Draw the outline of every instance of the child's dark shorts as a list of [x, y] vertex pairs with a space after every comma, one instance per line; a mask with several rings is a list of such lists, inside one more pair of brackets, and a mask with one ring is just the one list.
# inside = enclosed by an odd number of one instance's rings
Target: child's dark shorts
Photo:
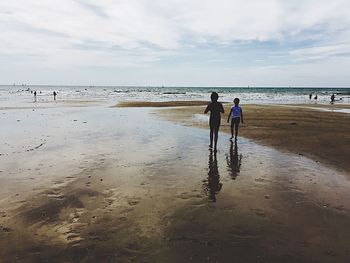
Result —
[[236, 117], [232, 119], [232, 124], [237, 125], [238, 126], [240, 122], [240, 117]]
[[219, 129], [221, 122], [221, 118], [210, 117], [209, 123], [210, 129]]

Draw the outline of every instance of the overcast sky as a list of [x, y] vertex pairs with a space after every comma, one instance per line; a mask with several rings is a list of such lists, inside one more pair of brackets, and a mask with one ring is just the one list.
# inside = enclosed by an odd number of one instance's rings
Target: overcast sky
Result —
[[127, 85], [140, 85], [261, 86], [350, 86], [350, 0], [89, 0], [0, 0], [0, 84], [24, 83], [31, 84]]

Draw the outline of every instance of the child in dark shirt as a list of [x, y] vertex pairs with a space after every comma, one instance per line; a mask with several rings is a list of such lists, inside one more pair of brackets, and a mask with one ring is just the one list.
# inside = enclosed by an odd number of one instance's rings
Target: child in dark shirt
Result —
[[221, 122], [221, 113], [224, 113], [224, 109], [222, 104], [218, 101], [219, 96], [216, 92], [212, 92], [211, 97], [211, 101], [205, 110], [204, 113], [210, 112], [209, 127], [210, 125], [210, 143], [209, 147], [212, 148], [213, 144], [213, 138], [214, 140], [214, 150], [218, 149], [217, 148], [218, 134]]

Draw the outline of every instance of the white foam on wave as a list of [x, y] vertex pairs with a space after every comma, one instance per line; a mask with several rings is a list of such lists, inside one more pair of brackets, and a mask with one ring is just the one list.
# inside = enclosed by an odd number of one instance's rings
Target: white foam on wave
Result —
[[[33, 102], [33, 95], [30, 91], [36, 90], [38, 102], [43, 102], [52, 101], [53, 97], [52, 94], [54, 90], [58, 93], [57, 100], [88, 100], [101, 99], [114, 104], [120, 101], [153, 101], [157, 102], [162, 101], [197, 100], [202, 100], [209, 101], [211, 92], [216, 90], [219, 94], [221, 102], [232, 102], [235, 97], [241, 98], [241, 104], [310, 104], [315, 103], [324, 104], [329, 103], [331, 94], [336, 93], [337, 104], [345, 104], [350, 103], [350, 89], [329, 88], [325, 89], [321, 88], [317, 89], [279, 88], [225, 88], [209, 87], [205, 88], [201, 87], [109, 87], [83, 86], [16, 86], [11, 85], [7, 86], [1, 86], [0, 90], [1, 104], [10, 104], [12, 106], [20, 104], [27, 104]], [[317, 100], [309, 99], [309, 92], [319, 95]]]
[[331, 112], [336, 112], [345, 113], [349, 114], [350, 113], [350, 109], [340, 108], [342, 109], [330, 109], [324, 108], [310, 107], [306, 107], [314, 110], [322, 111]]

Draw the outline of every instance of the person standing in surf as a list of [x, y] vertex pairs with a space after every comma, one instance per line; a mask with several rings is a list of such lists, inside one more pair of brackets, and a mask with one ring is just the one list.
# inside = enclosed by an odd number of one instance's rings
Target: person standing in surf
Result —
[[224, 113], [224, 109], [222, 104], [218, 101], [219, 96], [216, 92], [212, 92], [211, 97], [211, 103], [209, 103], [204, 112], [206, 114], [209, 110], [210, 112], [210, 117], [209, 121], [210, 131], [210, 143], [209, 147], [212, 148], [213, 146], [213, 139], [214, 141], [214, 150], [218, 149], [217, 148], [218, 134], [221, 122], [221, 113]]

